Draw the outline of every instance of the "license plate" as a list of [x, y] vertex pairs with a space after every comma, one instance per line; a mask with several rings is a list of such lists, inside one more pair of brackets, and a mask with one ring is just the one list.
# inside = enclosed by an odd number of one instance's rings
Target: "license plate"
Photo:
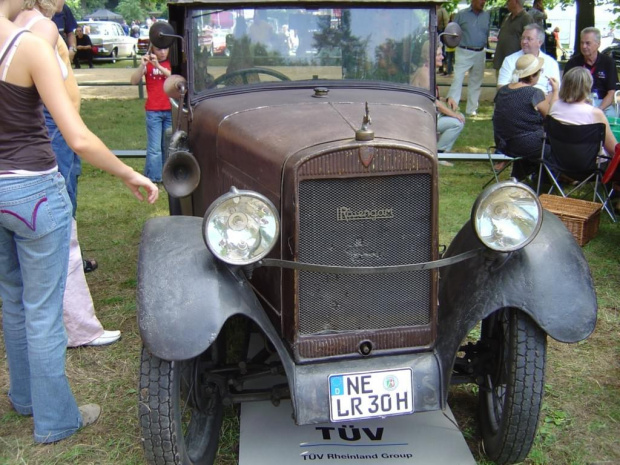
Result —
[[402, 368], [404, 369], [349, 374], [329, 375], [329, 388], [330, 416], [332, 421], [340, 421], [398, 415], [413, 412], [412, 368]]

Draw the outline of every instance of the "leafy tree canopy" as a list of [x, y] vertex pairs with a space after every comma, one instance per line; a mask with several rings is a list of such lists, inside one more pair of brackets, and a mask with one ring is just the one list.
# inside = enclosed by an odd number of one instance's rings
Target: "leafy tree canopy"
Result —
[[[613, 11], [616, 17], [612, 24], [616, 27], [620, 27], [620, 0], [543, 0], [544, 9], [551, 9], [559, 5], [561, 6], [576, 5], [576, 14], [575, 31], [576, 37], [583, 28], [595, 25], [595, 5], [609, 5], [613, 6]], [[485, 9], [505, 5], [506, 0], [487, 0]], [[447, 11], [451, 12], [457, 9], [460, 0], [450, 0], [444, 5]], [[532, 0], [526, 0], [525, 4], [531, 6]], [[578, 41], [575, 45], [578, 47]]]
[[[620, 0], [544, 0], [543, 2], [545, 9], [552, 9], [559, 5], [564, 6], [576, 4], [578, 13], [577, 12], [578, 17], [582, 12], [591, 17], [592, 26], [594, 23], [594, 5], [609, 5], [613, 6], [613, 11], [616, 15], [620, 15], [620, 4]], [[490, 8], [505, 5], [506, 0], [487, 0], [485, 8]], [[456, 10], [460, 0], [451, 0], [444, 4], [447, 11], [451, 12]], [[614, 22], [616, 26], [620, 26], [620, 16]], [[531, 5], [532, 1], [525, 0], [526, 5]]]
[[167, 9], [165, 0], [66, 0], [67, 5], [69, 6], [77, 19], [79, 19], [88, 14], [102, 8], [110, 10], [122, 15], [129, 24], [133, 20], [138, 20], [143, 21], [148, 17], [152, 16], [161, 17], [167, 17]]

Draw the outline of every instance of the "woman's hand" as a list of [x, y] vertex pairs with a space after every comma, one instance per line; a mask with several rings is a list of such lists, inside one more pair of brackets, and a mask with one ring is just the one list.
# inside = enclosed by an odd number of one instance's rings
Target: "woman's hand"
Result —
[[436, 105], [439, 112], [446, 116], [451, 117], [458, 119], [461, 123], [465, 123], [465, 118], [460, 112], [456, 111], [453, 110], [441, 101], [442, 100], [437, 99], [436, 101]]
[[133, 193], [135, 197], [141, 201], [145, 199], [139, 188], [143, 188], [147, 193], [147, 200], [149, 204], [153, 204], [158, 199], [159, 191], [158, 187], [151, 181], [149, 179], [133, 170], [131, 170], [128, 175], [123, 177], [122, 179], [125, 184]]
[[551, 86], [550, 93], [557, 93], [559, 88], [559, 86], [558, 82], [555, 78], [551, 77], [548, 78], [549, 84], [550, 88]]
[[448, 97], [446, 101], [447, 106], [454, 111], [458, 111], [458, 103], [454, 101], [451, 97]]

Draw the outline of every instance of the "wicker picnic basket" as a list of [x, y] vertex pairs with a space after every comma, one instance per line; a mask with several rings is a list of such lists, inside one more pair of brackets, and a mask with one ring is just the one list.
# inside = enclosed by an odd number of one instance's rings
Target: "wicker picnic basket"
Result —
[[597, 235], [599, 227], [600, 215], [602, 205], [594, 202], [552, 195], [542, 194], [540, 200], [543, 208], [557, 215], [582, 247]]

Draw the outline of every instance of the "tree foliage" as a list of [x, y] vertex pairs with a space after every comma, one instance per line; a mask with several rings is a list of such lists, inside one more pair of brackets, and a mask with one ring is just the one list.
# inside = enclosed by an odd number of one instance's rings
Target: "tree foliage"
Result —
[[130, 20], [138, 20], [142, 21], [146, 19], [147, 11], [143, 8], [141, 0], [120, 0], [116, 11], [120, 14], [125, 18], [130, 18]]
[[[578, 37], [580, 31], [586, 27], [595, 26], [595, 5], [609, 5], [613, 6], [613, 11], [616, 15], [616, 19], [613, 23], [616, 27], [620, 27], [620, 0], [542, 0], [546, 10], [554, 8], [559, 5], [562, 6], [575, 5], [576, 9], [575, 36]], [[500, 6], [504, 6], [507, 0], [487, 0], [485, 8], [487, 9]], [[460, 0], [451, 0], [444, 5], [448, 12], [456, 10]], [[532, 1], [526, 0], [526, 5], [531, 5]], [[579, 44], [577, 40], [575, 46], [578, 49]]]
[[167, 17], [167, 11], [166, 0], [71, 0], [66, 0], [66, 2], [74, 14], [74, 16], [78, 19], [97, 10], [102, 8], [110, 10], [122, 15], [128, 23], [133, 20], [138, 20], [142, 21], [149, 17], [154, 15], [158, 17], [162, 16]]

